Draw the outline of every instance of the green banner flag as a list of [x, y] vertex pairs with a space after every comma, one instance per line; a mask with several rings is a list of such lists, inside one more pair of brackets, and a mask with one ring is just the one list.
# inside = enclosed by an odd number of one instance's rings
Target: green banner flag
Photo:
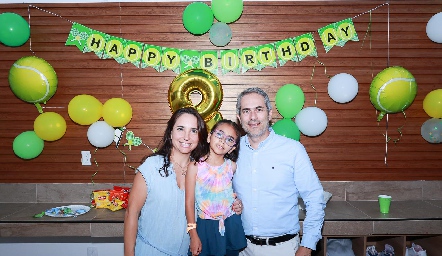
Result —
[[101, 59], [105, 50], [106, 43], [109, 39], [111, 36], [105, 33], [99, 31], [93, 30], [92, 30], [91, 34], [87, 40], [86, 46], [83, 51], [84, 52], [94, 52]]
[[221, 50], [221, 64], [222, 74], [226, 74], [228, 72], [234, 72], [239, 74], [240, 70], [240, 60], [238, 56], [238, 49], [234, 49], [230, 50]]
[[155, 69], [156, 71], [161, 72], [162, 72], [161, 67], [161, 58], [163, 53], [161, 48], [162, 47], [153, 45], [145, 44], [140, 67], [143, 68], [151, 67]]
[[297, 54], [297, 60], [298, 62], [303, 60], [304, 58], [308, 56], [312, 56], [317, 57], [317, 50], [315, 44], [314, 38], [312, 33], [307, 33], [293, 38], [293, 40]]
[[257, 50], [256, 47], [246, 47], [248, 48], [244, 48], [240, 49], [239, 53], [240, 53], [241, 73], [244, 73], [248, 71], [249, 69], [256, 68], [258, 64], [257, 54]]
[[257, 59], [258, 61], [257, 70], [261, 70], [267, 66], [270, 66], [276, 68], [277, 66], [276, 57], [276, 53], [275, 48], [273, 43], [271, 44], [266, 44], [258, 46], [257, 47]]
[[351, 18], [349, 18], [335, 23], [335, 25], [339, 39], [337, 43], [337, 45], [343, 47], [347, 41], [359, 41], [359, 39], [355, 29]]
[[80, 51], [84, 52], [84, 48], [86, 47], [87, 40], [91, 34], [92, 33], [92, 29], [78, 23], [73, 23], [69, 34], [65, 44], [66, 46], [75, 45]]
[[289, 61], [296, 61], [297, 59], [295, 47], [293, 43], [292, 39], [285, 39], [279, 41], [275, 43], [276, 47], [276, 49], [279, 61], [279, 65], [282, 66]]
[[163, 53], [162, 58], [162, 62], [161, 71], [167, 70], [171, 70], [179, 75], [180, 71], [180, 49], [163, 47], [162, 50]]
[[199, 68], [200, 62], [200, 58], [201, 54], [199, 51], [193, 50], [182, 50], [180, 53], [180, 61], [181, 59], [180, 66], [181, 64], [180, 70], [181, 68], [180, 72], [182, 72], [186, 71], [190, 69]]
[[[124, 52], [123, 50], [124, 63], [131, 63], [137, 67], [139, 67], [140, 61], [142, 56], [143, 44], [143, 43], [138, 42], [129, 40], [125, 40], [124, 43]], [[118, 62], [122, 65], [123, 63]]]
[[326, 52], [330, 51], [333, 46], [337, 45], [339, 38], [337, 32], [335, 28], [335, 23], [333, 23], [319, 29], [318, 28], [318, 32]]
[[114, 58], [118, 63], [118, 59], [122, 56], [124, 48], [123, 41], [123, 39], [118, 37], [113, 36], [112, 35], [106, 43], [105, 50], [101, 58], [104, 59]]
[[207, 70], [212, 73], [216, 75], [218, 75], [218, 52], [216, 51], [201, 51], [200, 66], [200, 68]]

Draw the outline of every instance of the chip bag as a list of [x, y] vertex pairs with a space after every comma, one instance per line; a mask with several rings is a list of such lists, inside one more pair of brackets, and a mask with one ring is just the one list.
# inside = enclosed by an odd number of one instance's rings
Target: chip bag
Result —
[[114, 186], [113, 189], [101, 190], [97, 190], [93, 191], [91, 196], [92, 202], [91, 201], [92, 207], [110, 209], [111, 211], [115, 211], [127, 208], [130, 191], [129, 187]]

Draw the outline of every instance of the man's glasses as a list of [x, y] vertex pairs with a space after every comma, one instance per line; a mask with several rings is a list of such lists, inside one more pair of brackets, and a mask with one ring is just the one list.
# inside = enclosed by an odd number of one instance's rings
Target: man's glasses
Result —
[[212, 132], [215, 136], [217, 138], [221, 140], [224, 140], [225, 144], [229, 146], [230, 147], [232, 147], [236, 145], [236, 142], [234, 138], [230, 136], [226, 136], [224, 132], [221, 130], [216, 130]]

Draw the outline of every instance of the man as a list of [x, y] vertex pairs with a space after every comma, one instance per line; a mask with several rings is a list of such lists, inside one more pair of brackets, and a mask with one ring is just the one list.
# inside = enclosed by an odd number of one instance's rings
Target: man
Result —
[[[239, 157], [237, 163], [237, 170], [233, 179], [234, 189], [244, 206], [242, 214], [242, 220], [247, 240], [247, 248], [240, 253], [241, 256], [309, 256], [316, 247], [317, 242], [322, 238], [321, 231], [325, 215], [324, 210], [323, 189], [306, 151], [302, 144], [297, 141], [276, 134], [270, 126], [272, 108], [268, 95], [260, 88], [249, 88], [239, 94], [237, 101], [237, 116], [246, 134], [241, 138]], [[303, 225], [303, 231], [301, 244], [299, 236], [300, 226], [299, 220], [298, 195], [302, 197], [305, 203], [307, 212]]]

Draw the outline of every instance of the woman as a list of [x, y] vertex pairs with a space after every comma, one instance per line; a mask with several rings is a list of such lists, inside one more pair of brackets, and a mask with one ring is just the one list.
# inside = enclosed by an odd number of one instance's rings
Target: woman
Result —
[[[169, 120], [158, 150], [155, 154], [144, 159], [136, 173], [130, 195], [128, 208], [126, 210], [124, 228], [124, 246], [125, 256], [135, 256], [147, 255], [151, 256], [164, 255], [171, 255], [175, 256], [187, 255], [190, 242], [189, 236], [186, 232], [185, 199], [184, 192], [185, 176], [188, 165], [192, 159], [200, 159], [207, 150], [207, 145], [204, 141], [208, 135], [204, 121], [194, 108], [183, 108], [176, 111]], [[237, 201], [234, 206], [235, 212], [241, 212], [241, 204]]]

